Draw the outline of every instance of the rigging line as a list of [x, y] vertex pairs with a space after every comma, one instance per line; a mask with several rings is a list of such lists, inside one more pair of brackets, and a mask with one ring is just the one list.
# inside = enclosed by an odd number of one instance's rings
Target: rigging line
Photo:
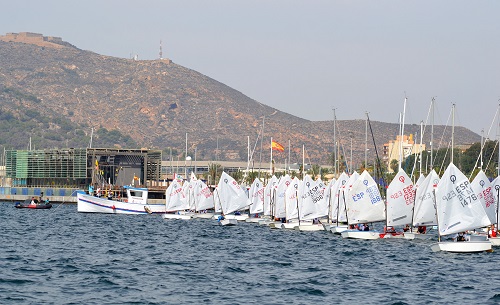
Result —
[[[449, 127], [448, 124], [451, 118], [453, 110], [452, 111], [451, 109], [450, 114], [446, 123], [444, 126], [444, 129], [439, 142], [438, 146], [436, 150], [436, 159], [437, 159], [439, 152], [439, 151], [444, 140], [444, 136], [448, 127]], [[449, 143], [448, 146], [450, 145]]]
[[[494, 123], [496, 120], [499, 110], [500, 106], [499, 106], [491, 123], [490, 127], [486, 136], [484, 136], [484, 131], [482, 137], [484, 141], [481, 145], [480, 149], [480, 153], [478, 156], [474, 165], [474, 169], [477, 167], [479, 161], [483, 152], [484, 148], [486, 144], [486, 139], [488, 138]], [[473, 170], [471, 174], [472, 177], [472, 175], [474, 171], [474, 170]], [[471, 178], [470, 176], [469, 179]]]
[[451, 145], [451, 142], [449, 142], [448, 145], [447, 150], [446, 148], [445, 154], [443, 158], [443, 160], [439, 170], [439, 173], [442, 173], [442, 171], [444, 168], [444, 164], [446, 160], [447, 155]]
[[[491, 163], [492, 159], [494, 155], [493, 153], [492, 154], [491, 152], [490, 157], [487, 163], [485, 168], [487, 169]], [[498, 145], [498, 141], [495, 141], [495, 144], [492, 151], [493, 152], [495, 152], [496, 149]]]

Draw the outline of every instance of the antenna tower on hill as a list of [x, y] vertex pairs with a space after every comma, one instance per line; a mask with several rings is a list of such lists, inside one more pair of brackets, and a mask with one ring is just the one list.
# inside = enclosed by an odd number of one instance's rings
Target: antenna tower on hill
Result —
[[163, 59], [162, 54], [162, 42], [160, 39], [160, 43], [159, 56], [160, 60]]

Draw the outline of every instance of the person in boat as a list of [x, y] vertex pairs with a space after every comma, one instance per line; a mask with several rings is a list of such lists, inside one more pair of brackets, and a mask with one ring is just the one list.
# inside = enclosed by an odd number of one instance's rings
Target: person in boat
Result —
[[222, 212], [221, 215], [218, 216], [218, 222], [220, 222], [225, 219], [224, 215]]
[[313, 220], [313, 224], [319, 224], [319, 218], [314, 218]]
[[384, 227], [384, 232], [387, 233], [396, 233], [395, 228], [392, 226], [386, 226], [388, 227]]
[[458, 242], [462, 242], [466, 241], [465, 234], [464, 232], [459, 232], [456, 238], [457, 243]]
[[365, 229], [365, 225], [361, 223], [361, 224], [358, 225], [358, 230], [360, 231], [364, 231]]
[[426, 226], [418, 226], [417, 232], [420, 234], [426, 234]]
[[36, 204], [34, 196], [33, 198], [32, 196], [30, 204]]
[[48, 205], [50, 202], [48, 196], [45, 200], [45, 204]]
[[489, 230], [488, 235], [489, 238], [493, 237], [497, 237], [497, 232], [494, 224], [492, 224]]
[[364, 231], [370, 231], [370, 228], [368, 224], [366, 224], [368, 223], [364, 224]]
[[410, 229], [410, 228], [409, 224], [406, 224], [406, 225], [403, 229], [404, 232], [408, 232]]
[[94, 192], [94, 189], [92, 185], [89, 185], [88, 190], [89, 195], [92, 196], [93, 196]]

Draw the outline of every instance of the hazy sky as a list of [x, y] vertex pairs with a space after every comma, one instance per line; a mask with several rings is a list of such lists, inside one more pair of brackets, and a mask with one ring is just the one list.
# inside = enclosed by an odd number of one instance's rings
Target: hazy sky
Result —
[[[79, 48], [106, 55], [125, 58], [137, 54], [140, 59], [155, 59], [159, 57], [159, 41], [163, 40], [163, 56], [226, 84], [260, 102], [291, 114], [311, 120], [333, 120], [333, 107], [339, 119], [365, 119], [365, 112], [369, 111], [371, 120], [397, 123], [402, 110], [405, 93], [408, 98], [405, 123], [418, 123], [427, 119], [431, 98], [436, 97], [435, 124], [447, 124], [452, 103], [456, 104], [456, 125], [464, 126], [479, 134], [484, 127], [485, 135], [493, 121], [500, 100], [500, 0], [471, 1], [451, 0], [351, 0], [337, 1], [247, 0], [114, 1], [98, 0], [73, 1], [1, 0], [0, 34], [26, 31], [61, 37]], [[495, 138], [497, 133], [496, 122], [490, 137]]]

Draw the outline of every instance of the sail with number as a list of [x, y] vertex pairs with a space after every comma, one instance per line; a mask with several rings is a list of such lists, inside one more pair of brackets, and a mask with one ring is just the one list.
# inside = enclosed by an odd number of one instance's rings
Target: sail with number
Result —
[[398, 172], [387, 188], [387, 226], [398, 226], [412, 223], [412, 217], [415, 193], [413, 184], [404, 170], [400, 168]]
[[287, 188], [291, 183], [292, 181], [291, 177], [287, 174], [287, 175], [283, 176], [280, 178], [276, 187], [275, 197], [274, 204], [274, 211], [273, 215], [278, 218], [283, 218], [286, 216], [285, 207], [285, 192]]
[[353, 184], [346, 199], [346, 203], [348, 224], [353, 224], [374, 222], [385, 221], [386, 217], [385, 210], [385, 205], [381, 197], [378, 186], [369, 173], [365, 170]]
[[438, 184], [440, 179], [434, 169], [433, 169], [420, 185], [417, 187], [415, 200], [413, 220], [413, 226], [420, 226], [437, 225], [437, 220], [435, 204], [435, 196], [434, 191]]
[[349, 176], [344, 172], [342, 173], [332, 186], [331, 191], [331, 196], [330, 198], [332, 207], [331, 210], [331, 219], [337, 222], [347, 222], [345, 210], [345, 205], [342, 190], [344, 186], [347, 182], [349, 180]]
[[189, 203], [185, 194], [183, 188], [178, 181], [174, 179], [167, 189], [166, 192], [166, 212], [174, 212], [182, 210], [185, 210], [189, 208]]
[[223, 172], [219, 181], [218, 188], [221, 207], [223, 213], [228, 214], [240, 210], [247, 208], [250, 204], [250, 200], [248, 198], [244, 189], [230, 176], [227, 173]]
[[467, 177], [451, 162], [438, 184], [436, 192], [436, 203], [439, 231], [439, 235], [445, 235], [452, 234], [487, 226], [491, 223], [478, 197], [475, 193]]
[[298, 219], [298, 191], [300, 180], [296, 177], [294, 177], [291, 182], [291, 183], [287, 188], [285, 192], [286, 220], [289, 221], [294, 219]]
[[252, 184], [249, 191], [249, 198], [251, 203], [250, 208], [250, 214], [255, 214], [262, 213], [264, 209], [264, 187], [262, 182], [259, 178], [255, 178], [255, 179]]
[[319, 180], [314, 181], [309, 175], [306, 175], [302, 183], [303, 188], [301, 194], [302, 199], [300, 203], [299, 210], [299, 214], [300, 220], [311, 220], [320, 217], [328, 215], [328, 204], [325, 199], [325, 185]]
[[214, 201], [214, 197], [208, 186], [201, 180], [197, 180], [195, 183], [194, 192], [195, 204], [197, 213], [198, 212], [204, 210], [210, 209], [214, 209], [215, 206]]
[[269, 181], [268, 182], [264, 189], [264, 215], [269, 216], [271, 216], [272, 213], [271, 208], [271, 204], [272, 206], [274, 200], [275, 186], [278, 180], [276, 176], [273, 175]]
[[491, 183], [482, 169], [476, 176], [471, 183], [471, 186], [480, 201], [481, 201], [483, 208], [491, 223], [492, 224], [496, 223], [496, 213], [495, 200]]

